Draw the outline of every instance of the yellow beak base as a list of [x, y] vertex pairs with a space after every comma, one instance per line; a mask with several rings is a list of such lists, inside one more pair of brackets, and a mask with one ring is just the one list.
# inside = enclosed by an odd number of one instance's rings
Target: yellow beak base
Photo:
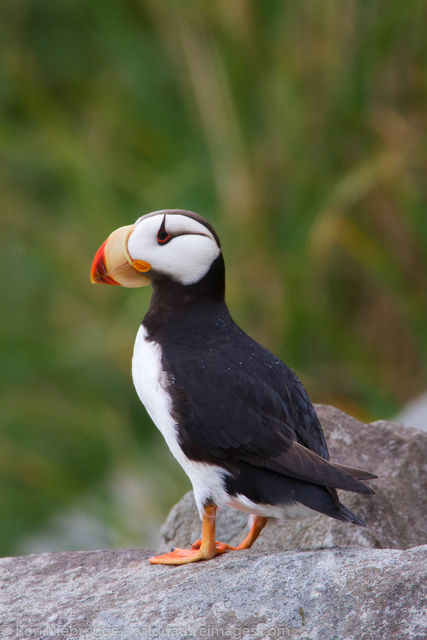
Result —
[[91, 279], [92, 283], [99, 283], [123, 286], [133, 288], [145, 286], [151, 283], [150, 278], [146, 275], [151, 269], [151, 264], [142, 260], [134, 260], [130, 257], [127, 246], [128, 239], [135, 227], [134, 225], [128, 225], [119, 228], [113, 232], [101, 246], [98, 250], [93, 261], [91, 271]]

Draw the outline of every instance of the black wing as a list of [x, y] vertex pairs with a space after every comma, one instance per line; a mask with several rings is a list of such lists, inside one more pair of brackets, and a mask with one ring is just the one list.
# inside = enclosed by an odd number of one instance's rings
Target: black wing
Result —
[[213, 337], [187, 342], [165, 344], [163, 350], [165, 367], [170, 371], [174, 383], [171, 387], [181, 446], [190, 459], [216, 463], [232, 470], [242, 461], [300, 479], [322, 485], [362, 492], [371, 492], [344, 468], [339, 468], [327, 462], [329, 457], [325, 440], [318, 418], [302, 384], [295, 374], [281, 361], [234, 326], [224, 334], [215, 333]]

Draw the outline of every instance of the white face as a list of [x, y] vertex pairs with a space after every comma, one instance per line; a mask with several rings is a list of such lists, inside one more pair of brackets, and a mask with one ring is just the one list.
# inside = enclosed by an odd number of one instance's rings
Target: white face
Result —
[[168, 214], [160, 210], [158, 213], [146, 215], [137, 220], [135, 228], [128, 238], [127, 247], [130, 257], [134, 260], [141, 260], [149, 263], [153, 271], [166, 276], [185, 285], [195, 284], [205, 276], [213, 262], [221, 252], [213, 235], [207, 227], [190, 217], [183, 214]]

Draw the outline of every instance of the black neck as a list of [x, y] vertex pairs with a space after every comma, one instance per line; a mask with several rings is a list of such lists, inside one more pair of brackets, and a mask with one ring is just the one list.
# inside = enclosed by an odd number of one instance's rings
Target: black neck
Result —
[[225, 271], [223, 258], [221, 253], [212, 264], [207, 274], [197, 283], [190, 285], [184, 285], [164, 276], [157, 275], [152, 278], [153, 293], [149, 310], [144, 319], [144, 325], [150, 324], [154, 321], [156, 322], [167, 321], [168, 317], [184, 311], [190, 307], [194, 313], [196, 307], [225, 306]]

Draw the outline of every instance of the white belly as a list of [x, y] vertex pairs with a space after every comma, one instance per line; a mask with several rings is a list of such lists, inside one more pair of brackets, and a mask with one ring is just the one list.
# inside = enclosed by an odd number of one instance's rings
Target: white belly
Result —
[[168, 388], [173, 382], [163, 369], [161, 359], [161, 348], [159, 344], [146, 339], [146, 329], [141, 325], [136, 338], [132, 363], [132, 375], [135, 388], [150, 417], [165, 439], [170, 450], [191, 480], [199, 513], [202, 514], [203, 506], [206, 499], [210, 498], [220, 507], [226, 503], [228, 498], [223, 485], [223, 479], [226, 472], [223, 468], [210, 464], [192, 461], [184, 454], [178, 441], [178, 426], [172, 415], [172, 401]]

